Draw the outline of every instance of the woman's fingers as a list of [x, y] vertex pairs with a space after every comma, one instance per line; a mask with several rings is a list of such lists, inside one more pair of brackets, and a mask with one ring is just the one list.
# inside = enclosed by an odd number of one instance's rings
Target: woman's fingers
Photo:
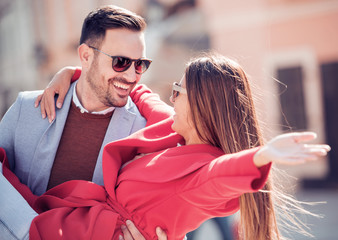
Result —
[[35, 101], [34, 106], [35, 104], [35, 108], [37, 108], [39, 105], [42, 98], [42, 95], [44, 94], [40, 94], [40, 96], [39, 94]]
[[281, 159], [276, 159], [276, 163], [286, 164], [289, 165], [293, 165], [302, 164], [306, 162], [315, 161], [327, 155], [327, 153], [330, 149], [331, 148], [327, 145], [321, 145], [317, 144], [319, 145], [304, 146], [303, 148], [300, 148], [301, 150], [294, 152], [291, 153], [280, 158]]
[[48, 117], [49, 122], [51, 122], [54, 120], [55, 116], [55, 108], [54, 97], [56, 94], [56, 93], [53, 89], [49, 88], [46, 88], [43, 93], [44, 94], [39, 95], [35, 101], [35, 107], [38, 107], [40, 104], [40, 107], [41, 115], [43, 119], [47, 117]]
[[67, 92], [63, 94], [59, 93], [59, 97], [58, 95], [56, 106], [58, 106], [56, 107], [60, 109], [62, 107], [64, 100], [65, 96]]
[[310, 141], [316, 139], [317, 135], [316, 133], [312, 132], [299, 132], [295, 133], [289, 133], [292, 135], [294, 142], [298, 143]]
[[274, 162], [283, 164], [292, 165], [303, 163], [309, 161], [315, 161], [321, 157], [326, 156], [328, 151], [331, 149], [329, 145], [323, 144], [306, 144], [306, 142], [310, 141], [316, 138], [316, 133], [312, 132], [298, 132], [296, 133], [290, 133], [284, 134], [277, 136], [270, 141], [257, 152], [254, 157], [254, 162], [257, 167], [262, 166], [270, 162]]
[[332, 149], [331, 148], [329, 145], [325, 144], [305, 144], [304, 147], [308, 149], [315, 150], [313, 151], [318, 150], [325, 150], [323, 151], [328, 152]]
[[59, 95], [56, 102], [56, 107], [61, 108], [70, 85], [71, 79], [77, 67], [65, 67], [55, 74], [55, 75], [44, 91], [43, 94], [39, 95], [35, 101], [35, 107], [38, 107], [40, 103], [40, 109], [42, 117], [44, 118], [48, 117], [49, 122], [52, 122], [55, 118], [56, 114], [55, 113], [55, 95], [57, 94]]
[[55, 119], [55, 95], [58, 93], [52, 88], [51, 87], [48, 91], [46, 88], [46, 94], [45, 98], [46, 104], [46, 110], [48, 118], [50, 122]]
[[43, 96], [43, 93], [41, 96], [40, 105], [40, 109], [42, 118], [45, 119], [46, 118], [45, 103]]

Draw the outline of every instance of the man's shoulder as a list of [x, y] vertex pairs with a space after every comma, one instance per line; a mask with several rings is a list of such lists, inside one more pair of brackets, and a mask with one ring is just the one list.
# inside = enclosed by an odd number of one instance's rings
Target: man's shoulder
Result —
[[19, 93], [16, 100], [9, 110], [8, 109], [8, 113], [11, 112], [13, 117], [14, 115], [12, 114], [15, 114], [21, 118], [32, 119], [42, 119], [41, 114], [40, 107], [35, 107], [35, 101], [38, 96], [39, 95], [43, 93], [43, 91], [41, 90], [37, 90], [35, 91], [25, 91], [19, 92]]
[[135, 116], [135, 120], [134, 124], [137, 129], [141, 129], [141, 128], [145, 127], [146, 123], [146, 120], [142, 115], [136, 105], [129, 96], [128, 101], [125, 107], [128, 112]]
[[18, 96], [18, 100], [23, 101], [35, 101], [38, 96], [39, 95], [43, 93], [43, 90], [36, 90], [34, 91], [25, 91], [19, 92]]
[[132, 97], [128, 97], [128, 99], [127, 103], [124, 107], [126, 110], [137, 115], [141, 116], [140, 112], [139, 111], [139, 110], [136, 105], [131, 98]]

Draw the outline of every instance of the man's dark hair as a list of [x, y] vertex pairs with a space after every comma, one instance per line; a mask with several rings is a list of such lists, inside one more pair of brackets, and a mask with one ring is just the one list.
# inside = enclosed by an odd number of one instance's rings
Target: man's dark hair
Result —
[[109, 5], [97, 9], [89, 13], [85, 19], [82, 27], [82, 31], [80, 41], [80, 45], [84, 43], [89, 45], [93, 45], [98, 48], [100, 47], [103, 40], [105, 36], [107, 29], [120, 29], [122, 28], [137, 32], [142, 31], [146, 28], [146, 23], [144, 19], [140, 16], [126, 9], [111, 5]]

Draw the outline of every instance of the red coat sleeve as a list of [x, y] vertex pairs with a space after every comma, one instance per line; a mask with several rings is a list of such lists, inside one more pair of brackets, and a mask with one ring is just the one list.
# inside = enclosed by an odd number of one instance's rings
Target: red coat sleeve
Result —
[[76, 81], [80, 78], [82, 70], [81, 68], [77, 67], [71, 79], [71, 83], [72, 83]]
[[218, 157], [197, 171], [199, 172], [186, 178], [185, 182], [181, 183], [178, 187], [182, 197], [187, 201], [192, 202], [198, 206], [206, 209], [209, 205], [213, 209], [217, 205], [230, 211], [236, 212], [239, 206], [238, 197], [244, 193], [255, 192], [262, 188], [266, 183], [271, 166], [271, 164], [266, 165], [258, 169], [253, 162], [253, 157], [259, 148], [255, 148], [253, 149], [245, 150], [235, 154], [229, 154]]
[[174, 113], [173, 108], [168, 105], [160, 99], [159, 95], [152, 92], [149, 88], [142, 84], [136, 86], [131, 93], [130, 96], [138, 108], [142, 116], [147, 119], [147, 126], [151, 125], [167, 118], [171, 117]]

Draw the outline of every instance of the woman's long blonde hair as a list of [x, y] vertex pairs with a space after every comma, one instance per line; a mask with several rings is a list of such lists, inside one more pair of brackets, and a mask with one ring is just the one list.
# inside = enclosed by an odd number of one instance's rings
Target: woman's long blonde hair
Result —
[[[198, 135], [203, 141], [220, 148], [226, 153], [232, 153], [262, 145], [263, 141], [255, 111], [253, 100], [247, 76], [240, 66], [235, 62], [223, 56], [212, 54], [205, 55], [207, 56], [197, 58], [189, 63], [186, 69], [185, 75], [187, 92], [192, 116], [192, 120], [197, 130]], [[254, 193], [249, 193], [243, 194], [240, 198], [240, 205], [241, 221], [239, 234], [241, 239], [249, 240], [250, 239], [257, 240], [280, 239], [280, 235], [277, 226], [272, 194], [274, 193], [271, 175], [274, 173], [272, 171], [268, 180], [262, 191]]]

